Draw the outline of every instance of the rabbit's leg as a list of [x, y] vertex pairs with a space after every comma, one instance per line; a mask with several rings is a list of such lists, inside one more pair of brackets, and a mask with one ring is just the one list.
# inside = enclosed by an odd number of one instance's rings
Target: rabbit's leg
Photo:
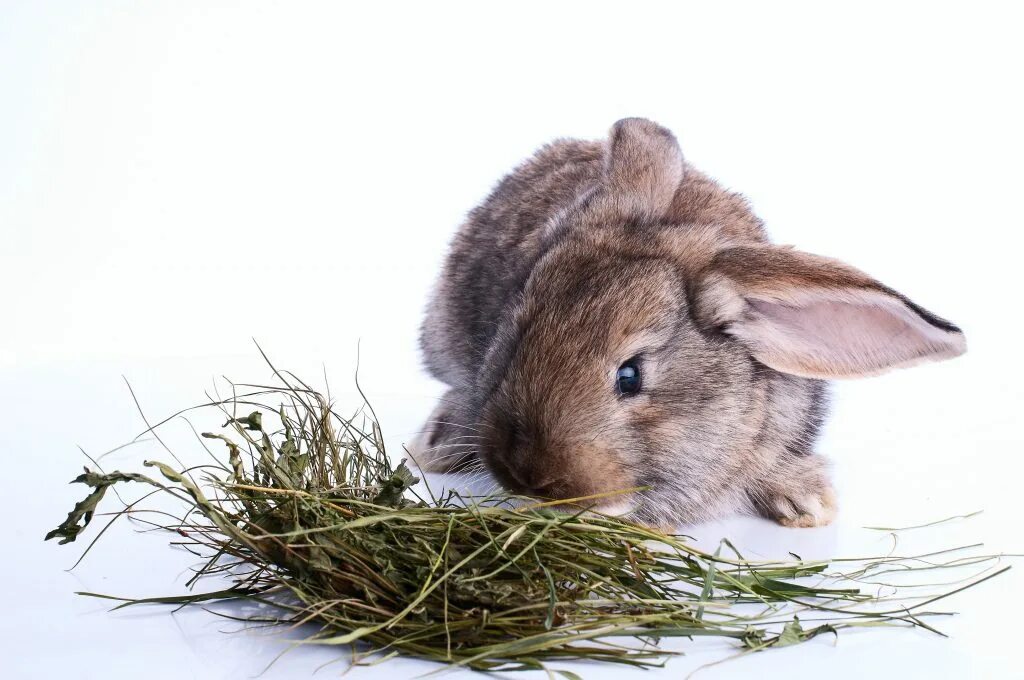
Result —
[[816, 527], [828, 525], [835, 516], [837, 509], [835, 493], [829, 479], [827, 460], [816, 454], [796, 456], [787, 455], [778, 462], [770, 474], [748, 489], [748, 495], [756, 512], [785, 526], [796, 527]]
[[415, 463], [423, 470], [433, 472], [454, 472], [467, 468], [476, 459], [481, 439], [479, 429], [470, 424], [462, 422], [457, 405], [455, 390], [451, 388], [440, 400], [417, 436], [408, 446], [408, 450]]

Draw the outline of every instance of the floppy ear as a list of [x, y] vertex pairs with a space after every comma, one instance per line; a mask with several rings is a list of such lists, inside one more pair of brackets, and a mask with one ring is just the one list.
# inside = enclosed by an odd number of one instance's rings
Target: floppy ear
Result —
[[605, 164], [604, 181], [607, 197], [622, 214], [645, 216], [656, 218], [665, 214], [683, 177], [683, 157], [677, 141], [670, 131], [648, 120], [640, 118], [626, 118], [615, 123], [611, 130]]
[[862, 272], [838, 261], [774, 245], [732, 247], [718, 253], [700, 278], [694, 297], [696, 317], [706, 324], [718, 328], [747, 346], [756, 360], [779, 371], [811, 378], [857, 377], [881, 373], [889, 369], [955, 357], [967, 350], [964, 335], [955, 325], [931, 313]]

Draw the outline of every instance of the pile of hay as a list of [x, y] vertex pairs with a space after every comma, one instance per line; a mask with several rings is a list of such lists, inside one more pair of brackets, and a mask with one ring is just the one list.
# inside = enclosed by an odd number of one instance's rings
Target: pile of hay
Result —
[[[213, 464], [186, 469], [146, 460], [159, 475], [89, 470], [74, 480], [93, 489], [46, 538], [71, 542], [88, 526], [108, 488], [129, 483], [148, 485], [181, 501], [181, 516], [160, 526], [204, 559], [182, 595], [125, 601], [119, 606], [149, 602], [184, 604], [241, 597], [274, 605], [280, 623], [314, 622], [319, 628], [309, 641], [325, 644], [359, 643], [356, 659], [401, 654], [482, 670], [542, 669], [550, 660], [591, 660], [644, 666], [661, 664], [668, 653], [656, 645], [662, 637], [718, 636], [733, 639], [741, 652], [799, 643], [846, 627], [885, 624], [926, 627], [924, 606], [936, 598], [908, 601], [898, 592], [883, 600], [858, 588], [854, 580], [877, 570], [935, 566], [912, 557], [844, 561], [846, 572], [834, 575], [826, 562], [753, 562], [702, 551], [673, 536], [588, 511], [587, 499], [576, 499], [568, 511], [541, 502], [515, 508], [508, 497], [466, 499], [454, 493], [416, 495], [411, 487], [418, 481], [404, 463], [392, 467], [375, 421], [363, 428], [338, 415], [325, 397], [294, 377], [275, 371], [281, 387], [247, 386], [248, 392], [204, 405], [225, 412], [225, 432], [202, 434], [225, 445]], [[232, 586], [210, 592], [191, 592], [196, 582], [229, 578]], [[151, 493], [113, 513], [110, 521], [138, 512]]]

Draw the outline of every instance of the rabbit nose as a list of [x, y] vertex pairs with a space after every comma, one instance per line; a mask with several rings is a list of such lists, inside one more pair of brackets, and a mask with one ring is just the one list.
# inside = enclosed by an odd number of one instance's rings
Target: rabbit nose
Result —
[[513, 421], [507, 423], [504, 435], [504, 444], [502, 450], [502, 465], [508, 476], [515, 484], [520, 492], [532, 495], [552, 498], [557, 496], [556, 489], [561, 488], [565, 480], [560, 471], [544, 463], [547, 457], [543, 439], [528, 425]]
[[510, 466], [509, 474], [528, 494], [542, 496], [554, 496], [553, 492], [563, 480], [562, 476], [556, 474], [543, 472], [531, 467]]

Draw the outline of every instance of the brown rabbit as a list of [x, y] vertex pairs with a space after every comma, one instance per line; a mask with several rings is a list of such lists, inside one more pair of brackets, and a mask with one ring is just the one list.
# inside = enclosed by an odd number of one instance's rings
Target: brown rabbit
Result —
[[672, 133], [648, 120], [626, 119], [614, 124], [608, 141], [557, 140], [507, 176], [457, 233], [423, 324], [422, 346], [430, 372], [451, 387], [410, 452], [425, 469], [443, 470], [480, 460], [509, 490], [558, 500], [641, 486], [609, 510], [652, 525], [699, 521], [737, 510], [753, 512], [793, 527], [829, 524], [837, 507], [824, 460], [812, 448], [826, 408], [826, 379], [873, 375], [897, 367], [957, 356], [966, 350], [962, 331], [869, 276], [839, 261], [769, 244], [761, 223], [742, 196], [725, 190], [686, 163]]

